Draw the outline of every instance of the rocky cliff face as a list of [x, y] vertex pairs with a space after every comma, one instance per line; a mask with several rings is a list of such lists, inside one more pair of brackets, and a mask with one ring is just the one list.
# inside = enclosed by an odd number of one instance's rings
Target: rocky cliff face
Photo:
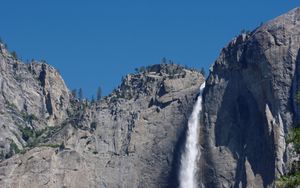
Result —
[[[201, 85], [205, 80], [200, 73], [175, 65], [153, 65], [139, 73], [127, 75], [120, 86], [110, 95], [95, 103], [80, 101], [72, 97], [57, 71], [46, 63], [37, 63], [23, 64], [8, 53], [1, 43], [0, 48], [0, 153], [0, 187], [154, 187], [178, 187], [177, 175], [181, 146], [185, 141], [186, 124]], [[289, 171], [293, 156], [292, 147], [285, 142], [289, 128], [298, 123], [300, 118], [299, 107], [294, 98], [299, 90], [299, 65], [300, 7], [263, 25], [252, 32], [238, 36], [226, 46], [213, 66], [207, 81], [203, 96], [203, 112], [201, 119], [199, 147], [201, 154], [198, 164], [197, 176], [200, 187], [274, 187], [274, 179]]]
[[241, 35], [236, 38], [226, 47], [222, 51], [218, 59], [213, 66], [207, 81], [207, 86], [204, 92], [204, 105], [203, 124], [201, 137], [202, 155], [199, 164], [199, 181], [206, 187], [274, 187], [274, 179], [287, 171], [292, 157], [285, 142], [288, 129], [299, 121], [299, 107], [295, 101], [295, 95], [299, 88], [299, 64], [300, 8], [297, 8], [267, 23], [250, 33]]
[[109, 96], [96, 103], [92, 103], [85, 101], [79, 101], [69, 96], [69, 92], [58, 73], [50, 65], [34, 63], [23, 64], [16, 60], [2, 47], [0, 81], [2, 87], [1, 92], [1, 137], [5, 153], [0, 164], [0, 187], [162, 187], [173, 186], [177, 184], [176, 173], [179, 157], [180, 144], [184, 142], [184, 136], [187, 120], [197, 96], [200, 85], [204, 82], [204, 78], [199, 72], [187, 69], [177, 65], [156, 65], [148, 67], [145, 71], [135, 74], [127, 75], [120, 86]]
[[61, 124], [63, 120], [67, 118], [67, 110], [69, 107], [69, 92], [64, 82], [56, 70], [50, 66], [44, 63], [39, 63], [33, 62], [29, 64], [24, 64], [15, 58], [8, 52], [3, 44], [0, 44], [0, 84], [1, 88], [0, 93], [0, 159], [8, 158], [15, 153], [27, 146], [29, 142], [33, 142], [28, 137], [30, 133], [38, 132], [43, 130], [48, 127], [52, 127]]

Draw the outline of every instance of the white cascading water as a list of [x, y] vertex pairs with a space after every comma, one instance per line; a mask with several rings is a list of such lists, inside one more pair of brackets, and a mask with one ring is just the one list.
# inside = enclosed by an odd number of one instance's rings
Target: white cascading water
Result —
[[199, 129], [200, 118], [199, 116], [202, 110], [202, 94], [205, 87], [205, 82], [201, 85], [200, 89], [200, 93], [194, 106], [193, 111], [190, 117], [189, 116], [188, 125], [187, 136], [186, 140], [185, 151], [182, 156], [181, 161], [180, 171], [179, 178], [180, 188], [193, 188], [197, 187], [196, 178], [195, 180], [196, 166], [196, 161], [198, 157], [200, 154], [198, 147]]

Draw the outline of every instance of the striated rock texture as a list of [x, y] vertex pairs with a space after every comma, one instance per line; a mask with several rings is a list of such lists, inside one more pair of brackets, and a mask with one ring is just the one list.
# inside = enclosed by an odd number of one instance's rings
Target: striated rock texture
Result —
[[3, 44], [0, 44], [0, 129], [0, 159], [7, 158], [27, 146], [29, 141], [30, 142], [34, 141], [28, 137], [30, 133], [42, 131], [47, 127], [57, 126], [68, 117], [67, 110], [69, 107], [69, 92], [64, 82], [57, 71], [52, 67], [44, 63], [39, 63], [33, 62], [29, 64], [23, 64], [9, 53]]
[[1, 46], [4, 52], [0, 54], [1, 62], [0, 82], [2, 87], [0, 99], [1, 105], [0, 123], [1, 129], [0, 137], [4, 146], [0, 149], [7, 150], [0, 164], [0, 187], [6, 188], [17, 187], [60, 187], [158, 187], [177, 186], [177, 175], [180, 145], [184, 142], [184, 135], [188, 118], [197, 96], [200, 85], [204, 82], [204, 78], [199, 72], [187, 69], [177, 65], [166, 64], [150, 66], [136, 74], [126, 76], [120, 86], [107, 97], [95, 103], [77, 100], [72, 97], [58, 73], [50, 65], [33, 63], [24, 65], [15, 59]]
[[250, 33], [240, 35], [232, 41], [222, 51], [219, 57], [213, 66], [207, 81], [206, 88], [204, 92], [204, 111], [202, 120], [204, 125], [201, 131], [201, 141], [202, 155], [199, 164], [199, 182], [206, 187], [274, 187], [274, 179], [289, 170], [289, 165], [292, 157], [285, 142], [288, 129], [299, 121], [299, 107], [295, 101], [295, 93], [299, 90], [300, 58], [299, 48], [300, 42], [300, 8], [297, 8], [267, 23]]

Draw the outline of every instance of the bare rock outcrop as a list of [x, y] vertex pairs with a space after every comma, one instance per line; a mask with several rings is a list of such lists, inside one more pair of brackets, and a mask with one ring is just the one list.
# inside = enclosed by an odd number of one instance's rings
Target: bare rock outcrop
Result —
[[23, 149], [28, 143], [29, 139], [27, 134], [34, 134], [47, 128], [60, 125], [68, 116], [67, 111], [70, 99], [69, 91], [59, 73], [52, 67], [44, 63], [40, 63], [34, 62], [27, 64], [21, 62], [7, 51], [4, 44], [0, 44], [0, 129], [0, 159], [7, 158]]
[[[148, 187], [178, 187], [177, 176], [179, 166], [181, 146], [185, 143], [186, 124], [204, 78], [199, 72], [172, 64], [160, 64], [141, 69], [138, 73], [126, 75], [119, 87], [108, 96], [96, 102], [81, 101], [72, 97], [57, 71], [46, 63], [37, 63], [23, 64], [10, 54], [1, 43], [0, 63], [0, 187]], [[203, 94], [203, 110], [201, 116], [199, 148], [201, 155], [198, 161], [197, 179], [200, 187], [218, 188], [237, 187], [249, 187], [253, 188], [274, 187], [276, 178], [290, 171], [293, 156], [292, 147], [285, 142], [289, 129], [300, 122], [300, 107], [295, 98], [299, 90], [300, 62], [300, 7], [270, 21], [251, 32], [243, 33], [230, 42], [222, 51], [219, 57], [212, 67], [206, 82], [206, 87]]]
[[[198, 93], [200, 85], [204, 82], [204, 78], [199, 72], [187, 69], [177, 65], [163, 64], [150, 66], [146, 69], [136, 74], [127, 75], [120, 86], [108, 96], [97, 102], [93, 103], [86, 101], [73, 100], [66, 104], [56, 106], [65, 109], [68, 105], [72, 106], [71, 113], [63, 123], [44, 132], [41, 136], [41, 142], [34, 148], [5, 160], [0, 163], [0, 187], [123, 187], [164, 187], [177, 185], [177, 171], [179, 162], [180, 146], [184, 141], [184, 137], [187, 121]], [[52, 83], [49, 79], [55, 79], [55, 74], [48, 73], [51, 67], [44, 65], [36, 65], [38, 89], [43, 95], [40, 106], [36, 107], [34, 112], [39, 115], [38, 111], [43, 109], [47, 116], [54, 116], [56, 111], [60, 111], [55, 105], [48, 109], [46, 104], [48, 92], [47, 85], [51, 87], [63, 84], [56, 80]], [[56, 96], [60, 96], [61, 92], [68, 91], [63, 89], [50, 94], [51, 98], [50, 104], [56, 101]], [[22, 108], [21, 102], [15, 102], [17, 107]], [[21, 65], [25, 67], [30, 65]], [[44, 75], [45, 70], [46, 80]]]
[[297, 8], [263, 25], [252, 32], [242, 34], [229, 43], [222, 51], [218, 59], [213, 66], [207, 81], [207, 86], [204, 92], [204, 112], [202, 120], [204, 124], [201, 135], [202, 155], [199, 165], [199, 181], [206, 187], [274, 187], [274, 179], [289, 170], [290, 157], [285, 140], [289, 128], [299, 121], [299, 106], [295, 101], [296, 92], [299, 91], [299, 64], [300, 8]]

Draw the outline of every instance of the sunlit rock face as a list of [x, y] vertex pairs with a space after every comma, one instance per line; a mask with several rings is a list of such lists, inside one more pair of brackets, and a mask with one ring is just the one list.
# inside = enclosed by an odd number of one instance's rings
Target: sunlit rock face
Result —
[[299, 88], [299, 78], [300, 15], [300, 9], [297, 8], [265, 24], [251, 32], [242, 34], [229, 43], [222, 51], [220, 56], [212, 67], [204, 93], [204, 114], [202, 120], [204, 124], [201, 137], [202, 156], [199, 165], [198, 181], [207, 187], [273, 187], [275, 178], [279, 176], [288, 169], [291, 156], [286, 147], [285, 137], [289, 128], [299, 120], [299, 108], [295, 102], [295, 95]]
[[[1, 43], [0, 50], [0, 187], [8, 188], [15, 187], [162, 187], [179, 187], [179, 166], [186, 137], [187, 123], [199, 93], [199, 88], [205, 79], [199, 72], [172, 64], [153, 65], [142, 69], [135, 74], [127, 75], [122, 81], [121, 85], [108, 96], [97, 102], [81, 101], [72, 96], [58, 72], [52, 67], [44, 63], [35, 62], [23, 64], [9, 53]], [[265, 24], [253, 31], [242, 34], [229, 43], [222, 51], [220, 56], [212, 67], [202, 97], [202, 109], [199, 122], [199, 143], [198, 148], [201, 155], [196, 160], [195, 187], [274, 187], [274, 179], [288, 171], [293, 157], [290, 148], [284, 141], [289, 128], [298, 122], [300, 117], [299, 108], [294, 98], [299, 88], [300, 72], [299, 64], [300, 8], [291, 11]]]
[[4, 44], [0, 43], [0, 125], [0, 160], [8, 158], [16, 152], [12, 145], [17, 146], [21, 151], [27, 144], [28, 138], [24, 136], [20, 130], [27, 128], [36, 131], [40, 131], [48, 127], [54, 127], [61, 124], [68, 116], [67, 112], [70, 105], [70, 98], [69, 91], [57, 70], [45, 63], [32, 62], [25, 64], [18, 60], [7, 51]]
[[[187, 120], [196, 101], [200, 85], [204, 82], [204, 78], [199, 72], [172, 64], [153, 65], [138, 73], [127, 75], [123, 80], [120, 86], [108, 96], [97, 102], [79, 101], [72, 97], [58, 73], [51, 66], [44, 64], [23, 64], [15, 60], [7, 52], [6, 56], [1, 56], [1, 85], [6, 88], [0, 98], [3, 112], [0, 116], [5, 132], [1, 132], [1, 137], [11, 155], [4, 155], [0, 164], [0, 187], [124, 187], [175, 187], [178, 183], [178, 170], [181, 144], [184, 143]], [[24, 127], [29, 127], [33, 133], [24, 131]], [[22, 113], [25, 109], [24, 104], [26, 104], [26, 116]], [[16, 75], [21, 75], [20, 79], [16, 79]], [[19, 126], [16, 122], [24, 122]], [[5, 101], [10, 102], [8, 107]], [[33, 118], [27, 121], [29, 117]]]

